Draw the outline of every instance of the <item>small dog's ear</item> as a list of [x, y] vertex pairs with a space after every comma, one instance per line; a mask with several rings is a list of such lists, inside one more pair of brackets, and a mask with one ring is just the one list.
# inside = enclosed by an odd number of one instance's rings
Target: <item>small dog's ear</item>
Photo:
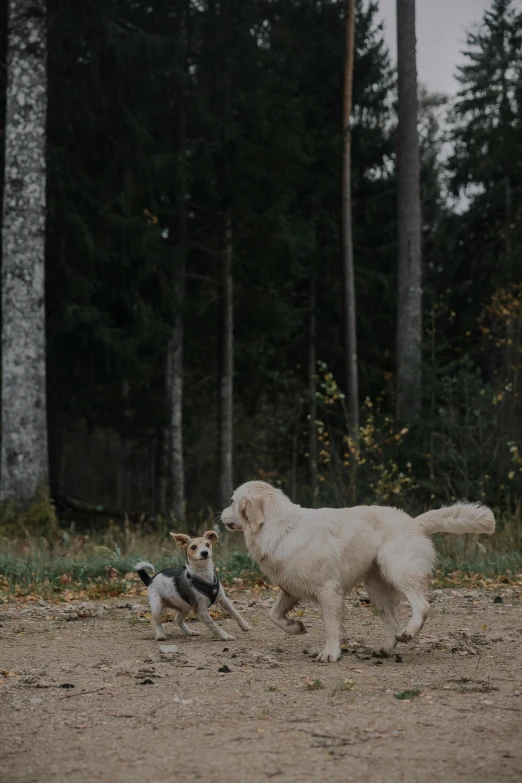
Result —
[[186, 549], [190, 540], [189, 536], [184, 534], [180, 534], [170, 533], [171, 537], [175, 539], [177, 545], [182, 549]]
[[219, 539], [218, 533], [212, 530], [210, 531], [206, 531], [203, 535], [203, 537], [208, 539], [212, 544], [217, 543]]
[[254, 533], [258, 532], [265, 519], [263, 505], [263, 501], [258, 498], [254, 499], [247, 497], [241, 500], [239, 504], [239, 513], [249, 524]]

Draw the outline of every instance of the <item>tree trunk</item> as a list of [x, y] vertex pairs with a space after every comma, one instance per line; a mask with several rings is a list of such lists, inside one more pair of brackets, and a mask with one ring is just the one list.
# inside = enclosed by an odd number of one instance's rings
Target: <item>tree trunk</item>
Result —
[[[186, 122], [186, 86], [183, 81], [180, 92], [179, 127], [180, 193], [178, 208], [177, 247], [181, 249], [181, 258], [176, 260], [177, 266], [175, 273], [176, 287], [176, 316], [168, 348], [166, 381], [167, 385], [167, 401], [169, 414], [167, 442], [168, 450], [164, 472], [168, 477], [168, 486], [161, 493], [170, 499], [170, 515], [179, 522], [184, 524], [186, 519], [183, 441], [183, 383], [184, 361], [183, 357], [184, 341], [184, 305], [186, 278], [187, 229]], [[185, 17], [181, 19], [185, 28]]]
[[421, 226], [419, 150], [417, 123], [417, 85], [415, 19], [415, 0], [397, 0], [398, 80], [398, 146], [397, 150], [398, 186], [398, 300], [396, 360], [397, 364], [397, 417], [401, 420], [412, 421], [419, 415], [421, 404], [422, 299], [421, 280]]
[[[170, 370], [169, 384], [170, 444], [171, 515], [179, 522], [185, 523], [184, 470], [183, 441], [183, 355], [184, 327], [182, 314], [178, 312], [169, 345], [169, 353], [168, 366]], [[179, 308], [183, 307], [184, 287], [184, 280], [178, 285]]]
[[[170, 438], [170, 431], [167, 425], [158, 425], [156, 440], [155, 461], [155, 477], [154, 479], [155, 489], [154, 509], [164, 516], [167, 512], [167, 479], [169, 468]], [[169, 352], [167, 349], [167, 358], [165, 364], [165, 401], [169, 400], [169, 379], [170, 375], [169, 364]]]
[[345, 328], [345, 382], [347, 391], [350, 433], [353, 440], [358, 440], [359, 422], [359, 402], [355, 291], [353, 245], [351, 189], [351, 122], [353, 95], [353, 80], [355, 33], [355, 0], [347, 0], [346, 9], [346, 48], [343, 117], [343, 132], [344, 136], [343, 155], [343, 187], [342, 206], [343, 244], [344, 300]]
[[221, 468], [220, 477], [220, 502], [222, 509], [230, 505], [230, 499], [233, 488], [233, 364], [234, 356], [233, 333], [233, 279], [232, 272], [233, 256], [232, 229], [230, 211], [225, 214], [225, 222], [223, 256], [223, 327], [221, 393], [221, 413], [220, 464]]
[[2, 234], [2, 422], [0, 499], [4, 501], [17, 499], [26, 507], [36, 500], [48, 496], [48, 452], [46, 396], [45, 289], [46, 150], [47, 73], [46, 0], [9, 0], [9, 15], [5, 143], [5, 169]]
[[166, 360], [165, 381], [165, 394], [167, 406], [167, 423], [162, 434], [162, 442], [160, 458], [161, 462], [158, 480], [158, 495], [157, 502], [159, 510], [163, 513], [168, 512], [177, 521], [184, 524], [186, 519], [184, 474], [183, 435], [183, 369], [184, 325], [182, 312], [185, 286], [185, 264], [183, 260], [183, 268], [177, 272], [179, 276], [176, 290], [178, 311], [169, 341]]
[[309, 424], [308, 435], [309, 469], [310, 485], [312, 498], [311, 505], [315, 508], [317, 492], [317, 428], [316, 424], [317, 416], [317, 354], [316, 311], [316, 280], [314, 276], [310, 280], [309, 323], [308, 379], [309, 393]]

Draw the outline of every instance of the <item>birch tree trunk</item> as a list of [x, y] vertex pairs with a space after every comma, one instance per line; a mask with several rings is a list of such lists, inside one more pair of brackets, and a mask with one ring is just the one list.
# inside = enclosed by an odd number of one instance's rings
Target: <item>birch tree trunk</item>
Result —
[[46, 0], [9, 0], [9, 8], [5, 146], [5, 168], [2, 237], [2, 416], [0, 500], [5, 501], [17, 499], [27, 508], [36, 500], [48, 497], [48, 453], [46, 399], [45, 288], [46, 156], [47, 67]]
[[220, 501], [222, 509], [230, 505], [230, 499], [233, 488], [233, 380], [234, 358], [233, 329], [233, 244], [231, 218], [229, 209], [225, 216], [223, 256], [223, 309], [222, 360], [221, 393], [220, 440]]
[[356, 313], [352, 223], [351, 180], [351, 121], [353, 97], [353, 78], [355, 35], [355, 0], [346, 0], [346, 44], [343, 112], [343, 128], [344, 142], [343, 146], [342, 209], [343, 246], [344, 298], [345, 330], [345, 381], [348, 398], [348, 406], [350, 433], [353, 440], [357, 442], [359, 429], [359, 402]]
[[419, 146], [417, 123], [418, 116], [415, 17], [415, 0], [397, 0], [398, 82], [398, 146], [397, 151], [398, 183], [398, 301], [396, 354], [397, 370], [397, 419], [411, 421], [419, 415], [421, 403], [422, 315], [421, 224]]

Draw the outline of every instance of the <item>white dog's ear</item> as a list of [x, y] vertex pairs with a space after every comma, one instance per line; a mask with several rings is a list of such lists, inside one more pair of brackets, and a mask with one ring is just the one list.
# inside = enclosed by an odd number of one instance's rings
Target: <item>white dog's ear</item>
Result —
[[203, 537], [208, 539], [212, 544], [217, 543], [219, 539], [217, 532], [213, 531], [208, 531], [203, 534]]
[[265, 520], [263, 505], [263, 500], [256, 498], [254, 499], [247, 497], [241, 500], [239, 504], [239, 513], [249, 524], [253, 532], [257, 533]]
[[170, 534], [175, 540], [177, 545], [182, 549], [186, 549], [190, 540], [189, 536], [184, 534], [180, 534], [170, 533]]

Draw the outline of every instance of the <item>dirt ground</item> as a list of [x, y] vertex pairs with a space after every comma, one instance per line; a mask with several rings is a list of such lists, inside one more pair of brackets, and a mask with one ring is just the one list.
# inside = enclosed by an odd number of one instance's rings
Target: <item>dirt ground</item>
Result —
[[[400, 781], [521, 781], [522, 772], [522, 594], [514, 586], [499, 593], [459, 590], [431, 591], [432, 612], [423, 633], [413, 645], [398, 647], [399, 657], [381, 662], [371, 658], [366, 647], [378, 641], [382, 626], [360, 592], [346, 600], [345, 653], [337, 664], [321, 665], [312, 660], [323, 640], [320, 615], [314, 606], [301, 607], [309, 635], [290, 638], [269, 622], [267, 614], [275, 593], [233, 593], [238, 608], [255, 627], [244, 635], [230, 619], [218, 620], [237, 639], [224, 644], [195, 622], [202, 637], [183, 638], [174, 622], [167, 623], [169, 642], [155, 643], [144, 598], [103, 603], [4, 605], [0, 612], [0, 779], [11, 783], [35, 781], [152, 781], [159, 782], [204, 780], [208, 783], [251, 783], [279, 778], [283, 781], [365, 781], [393, 783]], [[177, 653], [161, 653], [160, 645], [177, 644]]]

